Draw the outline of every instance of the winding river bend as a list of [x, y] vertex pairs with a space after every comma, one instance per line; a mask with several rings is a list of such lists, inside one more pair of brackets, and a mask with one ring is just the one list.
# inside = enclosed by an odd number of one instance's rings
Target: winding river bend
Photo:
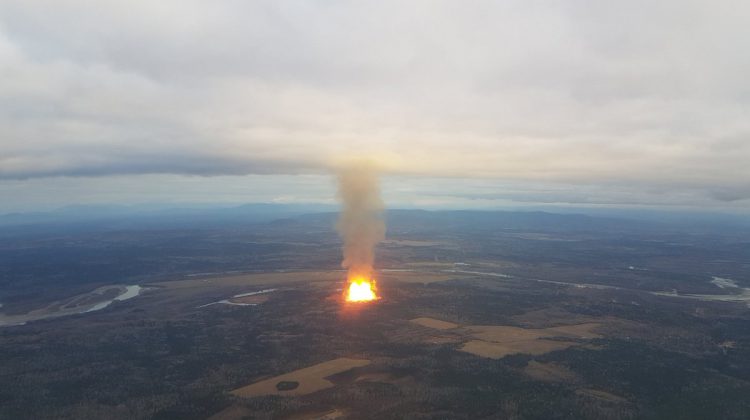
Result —
[[24, 314], [20, 314], [8, 315], [0, 312], [0, 327], [8, 326], [21, 325], [34, 321], [65, 316], [92, 312], [104, 309], [116, 301], [124, 301], [138, 296], [144, 289], [138, 285], [112, 285], [101, 287], [87, 293], [64, 300], [54, 302], [42, 308], [33, 310]]

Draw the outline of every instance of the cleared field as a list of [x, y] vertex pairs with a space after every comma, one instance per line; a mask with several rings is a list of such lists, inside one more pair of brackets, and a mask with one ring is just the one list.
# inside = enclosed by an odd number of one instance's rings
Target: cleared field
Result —
[[[591, 331], [601, 324], [595, 323], [585, 323], [587, 324], [572, 325], [541, 329], [528, 329], [505, 326], [474, 326], [468, 327], [474, 340], [470, 341], [459, 349], [482, 357], [495, 358], [501, 358], [511, 354], [523, 353], [537, 355], [564, 349], [577, 344], [575, 341], [568, 341], [564, 339], [588, 339], [601, 337], [602, 336]], [[555, 337], [555, 341], [548, 339]]]
[[[296, 396], [309, 394], [324, 389], [332, 387], [333, 383], [325, 379], [330, 376], [339, 373], [344, 372], [353, 368], [368, 365], [371, 360], [361, 359], [340, 358], [321, 363], [285, 374], [260, 381], [244, 387], [238, 388], [231, 393], [241, 397], [253, 397], [267, 395], [273, 395]], [[295, 382], [299, 384], [295, 388], [286, 390], [278, 390], [277, 385], [282, 382]]]
[[489, 325], [485, 326], [468, 326], [471, 336], [476, 339], [496, 343], [510, 343], [534, 340], [547, 336], [544, 329], [528, 329], [509, 326], [502, 326]]
[[521, 353], [535, 355], [544, 354], [553, 351], [565, 349], [573, 345], [574, 343], [561, 341], [541, 340], [532, 340], [509, 343], [503, 343], [489, 342], [481, 340], [471, 340], [462, 346], [460, 350], [466, 352], [482, 357], [497, 359], [503, 358], [508, 355]]
[[591, 331], [602, 324], [596, 323], [584, 323], [584, 324], [560, 326], [556, 327], [536, 329], [530, 329], [507, 326], [472, 326], [466, 327], [471, 331], [471, 335], [476, 338], [487, 341], [501, 343], [506, 343], [539, 339], [552, 337], [575, 338], [587, 339], [600, 337], [602, 336]]
[[449, 322], [435, 319], [433, 318], [421, 317], [410, 320], [411, 322], [430, 328], [443, 330], [452, 329], [459, 327], [459, 325], [454, 323]]
[[[592, 331], [600, 325], [600, 323], [584, 323], [575, 325], [567, 325], [537, 329], [490, 325], [480, 326], [468, 326], [462, 330], [458, 330], [459, 336], [463, 336], [469, 339], [459, 350], [483, 357], [498, 359], [508, 355], [520, 353], [538, 355], [567, 348], [577, 344], [576, 340], [598, 338], [602, 336]], [[425, 327], [441, 330], [456, 329], [460, 325], [431, 318], [417, 318], [410, 321]]]

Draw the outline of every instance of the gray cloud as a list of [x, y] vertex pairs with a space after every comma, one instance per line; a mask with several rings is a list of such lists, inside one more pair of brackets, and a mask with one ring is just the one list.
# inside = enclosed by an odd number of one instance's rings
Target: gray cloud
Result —
[[662, 201], [703, 203], [706, 198], [724, 203], [746, 201], [750, 154], [750, 88], [745, 79], [750, 70], [749, 4], [740, 1], [526, 2], [338, 2], [151, 2], [7, 1], [0, 8], [0, 179], [127, 174], [315, 174], [352, 157], [374, 158], [388, 173], [414, 176], [490, 179], [497, 183], [565, 185], [560, 191], [544, 196], [524, 191], [503, 197], [578, 202]]

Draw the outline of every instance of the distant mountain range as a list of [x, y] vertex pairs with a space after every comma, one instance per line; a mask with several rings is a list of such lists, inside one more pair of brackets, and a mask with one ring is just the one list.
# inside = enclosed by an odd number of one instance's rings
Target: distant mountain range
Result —
[[[156, 205], [122, 206], [70, 206], [47, 212], [31, 212], [0, 215], [0, 230], [6, 233], [42, 231], [159, 229], [211, 229], [271, 223], [275, 227], [293, 227], [300, 224], [311, 224], [323, 228], [331, 228], [336, 222], [338, 207], [333, 205], [309, 204], [254, 203], [236, 206], [224, 207], [206, 205], [184, 206]], [[597, 210], [595, 214], [573, 213], [559, 213], [543, 211], [512, 211], [391, 209], [386, 214], [389, 229], [415, 230], [426, 229], [466, 230], [511, 229], [535, 229], [569, 231], [602, 230], [639, 230], [657, 228], [674, 228], [695, 230], [750, 231], [750, 218], [746, 216], [679, 212], [652, 212], [617, 210], [607, 211]]]

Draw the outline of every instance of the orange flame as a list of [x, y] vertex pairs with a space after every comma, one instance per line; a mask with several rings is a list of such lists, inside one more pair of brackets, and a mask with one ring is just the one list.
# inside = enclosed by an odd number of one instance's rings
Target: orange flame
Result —
[[350, 280], [346, 294], [346, 300], [350, 302], [361, 302], [370, 301], [378, 299], [374, 280], [363, 277], [357, 277], [352, 280]]

